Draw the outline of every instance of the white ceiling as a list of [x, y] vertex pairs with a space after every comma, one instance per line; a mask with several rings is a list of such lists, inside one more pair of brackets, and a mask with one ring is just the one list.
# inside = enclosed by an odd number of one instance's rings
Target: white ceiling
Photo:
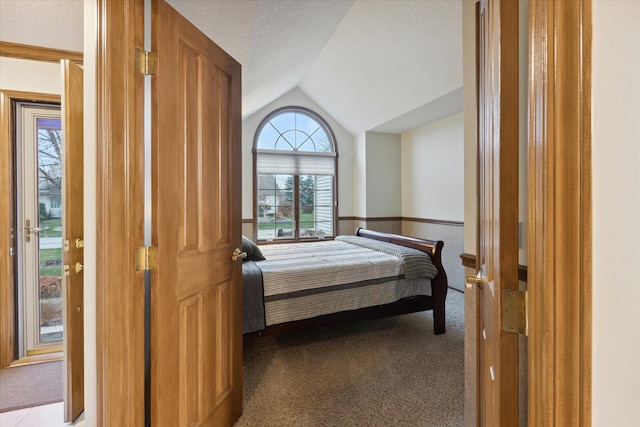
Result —
[[[399, 133], [462, 110], [462, 22], [461, 0], [166, 0], [176, 9], [243, 65], [243, 116], [247, 117], [297, 86], [353, 134], [370, 131]], [[0, 40], [70, 50], [82, 50], [83, 0], [0, 0]]]

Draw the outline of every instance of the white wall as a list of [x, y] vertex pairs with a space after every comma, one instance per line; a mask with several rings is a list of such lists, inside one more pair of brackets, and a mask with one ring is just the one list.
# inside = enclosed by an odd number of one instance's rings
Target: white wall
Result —
[[60, 95], [62, 83], [61, 72], [61, 65], [57, 63], [44, 62], [3, 57], [0, 57], [0, 89]]
[[401, 157], [402, 205], [401, 216], [407, 217], [457, 221], [465, 221], [464, 208], [465, 189], [464, 184], [464, 113], [458, 113], [432, 123], [401, 134]]
[[464, 123], [464, 213], [464, 253], [475, 254], [476, 250], [477, 207], [475, 186], [476, 186], [477, 149], [476, 138], [477, 121], [476, 114], [476, 56], [475, 48], [476, 44], [475, 21], [475, 0], [463, 0], [462, 6], [463, 22], [462, 28], [463, 32], [463, 101]]
[[312, 110], [324, 118], [332, 129], [337, 142], [338, 160], [338, 215], [343, 216], [353, 216], [353, 175], [354, 137], [348, 132], [333, 118], [308, 97], [297, 87], [252, 115], [243, 119], [242, 132], [242, 219], [253, 219], [253, 159], [252, 150], [255, 133], [261, 121], [270, 113], [276, 109], [287, 106], [301, 106]]
[[637, 426], [640, 419], [640, 375], [637, 370], [640, 359], [640, 285], [637, 278], [637, 270], [640, 236], [640, 81], [640, 28], [637, 21], [640, 16], [640, 1], [595, 0], [593, 4], [593, 76], [592, 111], [593, 228], [593, 386], [592, 425], [597, 426]]
[[97, 365], [96, 332], [96, 249], [97, 221], [96, 198], [97, 182], [96, 173], [97, 169], [96, 84], [97, 26], [96, 20], [97, 8], [95, 0], [91, 1], [85, 0], [84, 5], [84, 143], [84, 266], [83, 274], [84, 278], [84, 362], [85, 376], [84, 417], [86, 426], [94, 426], [98, 424], [97, 417]]
[[354, 192], [354, 212], [355, 216], [364, 218], [366, 215], [366, 180], [367, 176], [366, 157], [366, 133], [363, 132], [357, 135], [354, 142], [354, 167], [352, 172], [353, 176]]
[[401, 165], [400, 147], [401, 149], [400, 135], [371, 132], [366, 132], [366, 189], [361, 188], [357, 191], [366, 190], [366, 218], [387, 217], [399, 217], [401, 213], [401, 177], [400, 173]]

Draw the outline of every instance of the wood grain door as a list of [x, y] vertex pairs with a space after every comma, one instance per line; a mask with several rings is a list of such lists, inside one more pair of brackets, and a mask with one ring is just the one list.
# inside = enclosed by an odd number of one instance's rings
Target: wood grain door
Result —
[[518, 253], [517, 230], [518, 204], [518, 3], [511, 0], [481, 1], [479, 23], [479, 116], [478, 189], [479, 217], [478, 255], [479, 299], [478, 345], [479, 420], [482, 426], [514, 426], [518, 424], [518, 335], [504, 332], [501, 318], [503, 290], [518, 288]]
[[152, 153], [153, 241], [158, 250], [158, 269], [152, 276], [151, 424], [157, 426], [232, 426], [242, 413], [242, 364], [241, 261], [232, 261], [232, 254], [241, 244], [241, 106], [240, 65], [162, 0], [153, 1], [152, 24], [152, 44], [158, 59], [157, 74], [152, 77]]
[[64, 239], [63, 260], [69, 274], [65, 274], [64, 323], [64, 347], [65, 373], [64, 382], [65, 422], [73, 421], [84, 409], [84, 285], [82, 268], [83, 264], [84, 228], [83, 123], [83, 70], [81, 66], [68, 60], [61, 61], [64, 86], [62, 99], [63, 147], [63, 231]]

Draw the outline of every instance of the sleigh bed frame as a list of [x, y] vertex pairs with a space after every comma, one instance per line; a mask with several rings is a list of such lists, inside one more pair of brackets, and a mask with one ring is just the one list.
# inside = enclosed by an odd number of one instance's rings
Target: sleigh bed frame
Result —
[[386, 242], [419, 250], [429, 255], [437, 270], [437, 274], [431, 281], [431, 296], [421, 295], [404, 298], [392, 303], [339, 312], [306, 319], [267, 326], [264, 330], [244, 334], [245, 339], [266, 336], [280, 335], [331, 326], [349, 322], [374, 319], [429, 310], [433, 310], [434, 328], [434, 334], [440, 334], [445, 333], [445, 302], [448, 289], [448, 282], [446, 273], [442, 263], [442, 250], [444, 245], [443, 241], [435, 241], [379, 232], [358, 228], [356, 235], [362, 237]]

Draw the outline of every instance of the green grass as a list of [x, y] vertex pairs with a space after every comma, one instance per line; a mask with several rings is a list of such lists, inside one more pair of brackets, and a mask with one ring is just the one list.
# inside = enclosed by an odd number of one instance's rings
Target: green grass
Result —
[[[285, 222], [272, 222], [258, 223], [258, 227], [260, 230], [283, 229], [291, 229], [293, 224], [292, 220]], [[308, 225], [309, 224], [313, 224], [315, 220], [315, 216], [313, 212], [308, 214], [300, 214], [300, 223]]]
[[[40, 250], [40, 276], [62, 276], [62, 248], [57, 248], [55, 249], [44, 249]], [[59, 263], [55, 265], [47, 265], [47, 261], [59, 261]]]
[[40, 228], [48, 227], [48, 229], [43, 229], [40, 233], [41, 237], [62, 237], [61, 222], [61, 218], [53, 219], [44, 220], [40, 221]]

